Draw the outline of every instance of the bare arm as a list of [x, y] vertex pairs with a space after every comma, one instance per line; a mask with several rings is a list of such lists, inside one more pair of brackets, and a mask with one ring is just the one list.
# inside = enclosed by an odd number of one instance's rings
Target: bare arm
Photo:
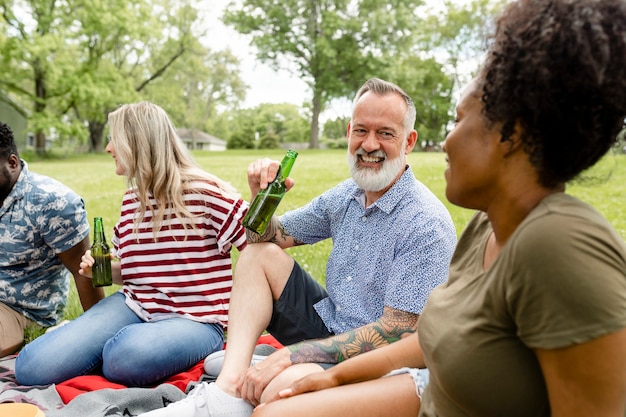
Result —
[[417, 332], [397, 342], [352, 358], [337, 365], [323, 372], [312, 373], [305, 377], [295, 382], [289, 387], [279, 392], [276, 397], [268, 399], [267, 403], [281, 398], [285, 398], [308, 392], [316, 391], [354, 383], [376, 379], [381, 377], [392, 371], [403, 367], [420, 368], [424, 367], [424, 360], [417, 334]]
[[626, 329], [580, 344], [561, 349], [539, 349], [535, 350], [546, 381], [552, 417], [625, 417], [626, 411]]
[[80, 274], [79, 270], [81, 257], [85, 251], [89, 250], [89, 236], [86, 236], [80, 243], [68, 250], [57, 255], [61, 261], [74, 277], [75, 282], [80, 301], [84, 311], [88, 310], [92, 306], [104, 297], [104, 292], [102, 288], [93, 288], [91, 279]]
[[309, 362], [326, 363], [338, 363], [355, 356], [390, 344], [416, 331], [417, 320], [419, 316], [416, 314], [394, 309], [389, 307], [385, 307], [382, 317], [376, 321], [351, 331], [320, 340], [303, 342], [287, 347], [291, 353], [290, 358], [292, 363], [305, 363]]

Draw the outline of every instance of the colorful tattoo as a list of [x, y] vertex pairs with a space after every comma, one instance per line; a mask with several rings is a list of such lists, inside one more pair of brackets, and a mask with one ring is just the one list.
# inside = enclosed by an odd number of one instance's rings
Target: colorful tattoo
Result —
[[406, 334], [415, 332], [417, 323], [418, 315], [386, 307], [383, 316], [379, 320], [351, 331], [324, 339], [303, 342], [288, 346], [291, 353], [290, 358], [292, 363], [339, 363], [351, 357], [370, 351], [397, 341]]

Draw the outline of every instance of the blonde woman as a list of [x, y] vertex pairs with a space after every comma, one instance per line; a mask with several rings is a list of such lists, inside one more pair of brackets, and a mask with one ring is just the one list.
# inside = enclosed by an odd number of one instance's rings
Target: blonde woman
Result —
[[[232, 280], [231, 248], [244, 249], [246, 245], [245, 231], [240, 224], [248, 206], [228, 184], [198, 167], [177, 135], [165, 111], [153, 103], [141, 102], [122, 106], [109, 115], [111, 140], [106, 149], [114, 158], [116, 174], [127, 177], [129, 188], [123, 197], [120, 219], [113, 229], [113, 253], [119, 261], [113, 263], [113, 282], [123, 285], [121, 290], [106, 298], [69, 324], [34, 340], [23, 349], [16, 362], [16, 377], [22, 385], [35, 385], [57, 383], [79, 375], [99, 372], [110, 381], [130, 386], [148, 386], [186, 369], [224, 345], [223, 330], [226, 326]], [[93, 259], [88, 251], [80, 261], [81, 273], [90, 278]]]

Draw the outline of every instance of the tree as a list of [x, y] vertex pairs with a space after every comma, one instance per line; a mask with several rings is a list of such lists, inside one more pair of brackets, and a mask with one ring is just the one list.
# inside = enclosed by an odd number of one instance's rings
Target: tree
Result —
[[32, 116], [29, 127], [35, 131], [35, 149], [38, 154], [45, 153], [46, 128], [55, 127], [60, 130], [64, 129], [64, 124], [60, 121], [62, 114], [54, 114], [51, 109], [58, 101], [69, 93], [67, 78], [71, 77], [72, 63], [76, 62], [76, 51], [71, 48], [66, 48], [65, 41], [70, 32], [73, 4], [54, 0], [26, 0], [22, 1], [0, 0], [0, 9], [4, 36], [0, 48], [0, 52], [2, 56], [3, 70], [0, 76], [0, 85], [23, 101], [32, 103]]
[[232, 1], [227, 8], [223, 20], [241, 33], [252, 35], [252, 43], [257, 49], [257, 58], [275, 68], [283, 68], [304, 79], [313, 93], [311, 105], [311, 129], [309, 143], [310, 148], [319, 148], [319, 115], [330, 99], [351, 96], [365, 79], [377, 74], [389, 65], [385, 57], [396, 51], [406, 49], [419, 25], [415, 24], [415, 10], [423, 0], [394, 0], [390, 2], [362, 0], [287, 0], [279, 2], [274, 0], [243, 0], [242, 7]]
[[192, 45], [187, 54], [180, 58], [164, 76], [152, 83], [146, 90], [146, 97], [162, 106], [170, 115], [176, 126], [205, 131], [214, 135], [222, 137], [228, 137], [223, 131], [219, 114], [220, 110], [231, 109], [244, 99], [246, 86], [241, 78], [239, 69], [240, 61], [229, 51], [212, 52], [198, 42]]
[[[264, 103], [252, 109], [237, 110], [223, 115], [229, 120], [229, 125], [234, 127], [234, 131], [229, 135], [230, 139], [228, 144], [228, 148], [259, 148], [278, 147], [280, 143], [306, 142], [309, 132], [308, 120], [302, 115], [298, 106], [288, 103], [274, 104]], [[259, 139], [258, 143], [254, 142]]]
[[457, 85], [465, 85], [475, 74], [479, 62], [482, 62], [482, 53], [486, 48], [486, 38], [493, 28], [493, 18], [507, 1], [503, 0], [473, 0], [465, 4], [447, 0], [442, 3], [442, 11], [438, 13], [432, 12], [427, 13], [423, 25], [424, 29], [423, 36], [418, 44], [422, 51], [430, 51], [430, 56], [438, 55], [438, 61], [444, 65], [447, 73], [453, 76]]
[[[237, 127], [227, 140], [227, 149], [255, 149], [256, 145], [255, 141], [258, 134], [256, 131], [254, 126], [250, 119], [244, 116], [240, 118], [241, 122], [232, 124]], [[252, 110], [246, 110], [243, 113], [251, 114]]]
[[258, 149], [275, 149], [280, 147], [280, 139], [278, 135], [274, 131], [271, 127], [266, 130], [264, 134], [260, 138], [258, 144]]
[[416, 119], [415, 128], [419, 134], [418, 143], [423, 141], [436, 143], [441, 141], [445, 138], [447, 125], [452, 118], [452, 112], [453, 108], [452, 99], [455, 84], [452, 76], [446, 74], [442, 65], [433, 58], [423, 59], [413, 55], [398, 60], [398, 65], [391, 67], [388, 73], [388, 78], [401, 86], [413, 100], [416, 108]]
[[5, 37], [0, 45], [5, 70], [0, 77], [0, 86], [32, 103], [32, 117], [30, 124], [35, 130], [38, 153], [44, 152], [46, 132], [53, 128], [62, 133], [89, 137], [90, 151], [102, 149], [102, 138], [108, 112], [121, 103], [140, 99], [139, 93], [150, 83], [161, 76], [184, 53], [193, 39], [192, 26], [198, 17], [195, 9], [186, 2], [171, 0], [138, 0], [130, 2], [123, 0], [0, 0], [0, 9]]
[[102, 139], [108, 113], [120, 104], [140, 99], [143, 91], [148, 85], [163, 76], [170, 67], [196, 42], [192, 27], [198, 18], [196, 10], [185, 1], [163, 0], [147, 0], [130, 3], [124, 0], [113, 0], [105, 2], [89, 2], [90, 7], [82, 9], [76, 15], [76, 39], [87, 55], [82, 61], [77, 82], [72, 92], [68, 106], [74, 110], [77, 118], [88, 125], [91, 151], [102, 150]]
[[327, 120], [324, 124], [323, 131], [323, 140], [329, 148], [347, 148], [347, 142], [346, 138], [348, 125], [350, 121], [350, 117], [338, 117], [334, 119]]

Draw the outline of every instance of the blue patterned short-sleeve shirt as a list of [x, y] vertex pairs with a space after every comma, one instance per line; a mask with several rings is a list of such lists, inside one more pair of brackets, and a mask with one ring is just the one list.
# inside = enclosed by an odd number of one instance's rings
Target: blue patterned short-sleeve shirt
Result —
[[408, 166], [400, 179], [379, 199], [369, 207], [364, 207], [364, 194], [350, 178], [319, 196], [304, 207], [288, 212], [281, 216], [281, 223], [294, 238], [310, 245], [328, 238], [333, 238], [333, 247], [327, 262], [326, 281], [327, 297], [315, 305], [316, 310], [331, 332], [342, 333], [375, 321], [381, 317], [385, 306], [417, 314], [421, 312], [431, 291], [447, 279], [449, 263], [456, 244], [456, 231], [450, 215], [441, 201], [424, 185], [416, 179]]
[[83, 200], [73, 191], [54, 179], [28, 171], [27, 163], [22, 161], [23, 168], [18, 180], [0, 208], [0, 302], [11, 307], [25, 316], [43, 326], [55, 325], [61, 316], [67, 301], [69, 286], [69, 272], [56, 255], [68, 250], [83, 240], [89, 233], [89, 226]]

